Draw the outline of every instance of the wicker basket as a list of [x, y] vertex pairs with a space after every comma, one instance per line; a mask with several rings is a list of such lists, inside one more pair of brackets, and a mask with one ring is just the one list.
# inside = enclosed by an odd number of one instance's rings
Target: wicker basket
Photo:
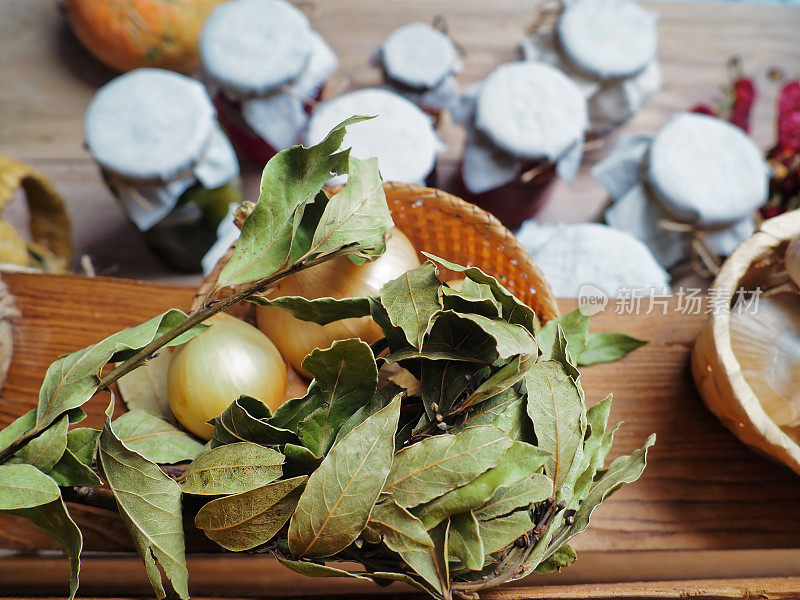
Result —
[[785, 464], [800, 475], [800, 447], [765, 411], [759, 399], [745, 379], [732, 347], [730, 330], [731, 308], [737, 289], [753, 290], [757, 285], [763, 289], [779, 283], [777, 276], [787, 243], [800, 235], [800, 209], [761, 223], [757, 232], [739, 246], [724, 264], [712, 286], [720, 301], [696, 341], [692, 355], [692, 373], [699, 392], [708, 408], [742, 441], [759, 451]]
[[[559, 315], [558, 307], [543, 274], [513, 235], [496, 218], [479, 208], [441, 190], [400, 183], [385, 183], [384, 188], [395, 225], [411, 240], [418, 252], [426, 251], [463, 265], [476, 266], [496, 277], [520, 299], [533, 309], [541, 324]], [[232, 248], [219, 262], [200, 287], [194, 301], [192, 309], [202, 304], [214, 288], [222, 268], [232, 253]], [[232, 313], [253, 323], [253, 306], [241, 302]], [[445, 280], [456, 275], [445, 270], [442, 275]]]

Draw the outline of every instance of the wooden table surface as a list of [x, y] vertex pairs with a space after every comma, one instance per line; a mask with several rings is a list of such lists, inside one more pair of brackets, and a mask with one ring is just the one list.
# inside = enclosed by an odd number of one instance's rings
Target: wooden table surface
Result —
[[[198, 276], [177, 275], [166, 270], [147, 252], [133, 227], [127, 221], [104, 186], [83, 145], [83, 114], [95, 90], [115, 75], [84, 51], [65, 25], [56, 0], [0, 0], [0, 151], [30, 162], [51, 176], [69, 203], [77, 253], [90, 255], [99, 274], [152, 280], [197, 283]], [[646, 7], [659, 13], [659, 57], [664, 76], [664, 86], [626, 127], [623, 132], [653, 132], [673, 113], [700, 101], [713, 101], [720, 96], [718, 88], [726, 82], [725, 62], [731, 55], [741, 55], [745, 69], [755, 74], [761, 95], [754, 116], [753, 134], [760, 145], [768, 147], [774, 138], [774, 101], [777, 85], [766, 80], [767, 70], [777, 65], [793, 76], [800, 72], [800, 7], [741, 3], [647, 2]], [[464, 86], [485, 76], [496, 66], [515, 57], [516, 44], [536, 15], [537, 0], [436, 0], [376, 2], [368, 0], [303, 0], [298, 3], [340, 57], [341, 67], [329, 86], [332, 93], [379, 82], [378, 70], [367, 63], [369, 55], [395, 26], [417, 20], [429, 22], [435, 14], [445, 15], [452, 37], [467, 50], [464, 72], [458, 77]], [[577, 182], [572, 186], [560, 183], [551, 201], [540, 214], [540, 220], [576, 222], [597, 219], [604, 203], [604, 191], [588, 176], [588, 168], [606, 149], [591, 152]], [[459, 154], [462, 134], [450, 126], [441, 133], [449, 146], [441, 161], [451, 167]], [[250, 198], [256, 192], [258, 176], [253, 165], [244, 164], [245, 188]], [[18, 205], [13, 220], [24, 221], [24, 210]]]
[[[705, 314], [681, 314], [674, 299], [663, 314], [618, 316], [614, 301], [592, 321], [594, 330], [618, 329], [651, 342], [619, 362], [582, 369], [582, 379], [590, 404], [614, 392], [611, 422], [625, 421], [615, 440], [614, 453], [629, 453], [655, 431], [659, 435], [642, 480], [621, 489], [595, 512], [589, 530], [574, 540], [580, 559], [561, 574], [533, 577], [523, 582], [531, 597], [573, 598], [673, 598], [676, 589], [693, 598], [742, 598], [739, 589], [752, 593], [762, 583], [712, 583], [718, 589], [727, 588], [732, 595], [692, 595], [708, 584], [696, 580], [773, 577], [773, 583], [764, 588], [771, 594], [794, 589], [795, 595], [767, 595], [762, 598], [800, 598], [800, 582], [781, 578], [797, 576], [800, 555], [800, 479], [788, 469], [771, 462], [742, 445], [702, 406], [687, 370], [692, 342], [705, 319]], [[23, 315], [16, 325], [14, 357], [7, 382], [0, 394], [0, 428], [35, 405], [40, 383], [48, 364], [59, 355], [94, 342], [119, 329], [143, 321], [169, 307], [187, 308], [195, 290], [190, 287], [100, 278], [15, 274], [4, 275]], [[249, 595], [376, 593], [373, 587], [344, 580], [302, 579], [265, 557], [195, 555], [189, 563], [195, 594]], [[125, 531], [115, 514], [75, 505], [72, 511], [84, 534], [88, 557], [82, 579], [87, 594], [148, 594], [143, 571], [135, 559], [90, 555], [132, 550]], [[66, 563], [63, 559], [27, 558], [25, 554], [54, 546], [47, 536], [16, 517], [0, 518], [0, 548], [23, 554], [0, 558], [0, 592], [54, 594], [64, 590]], [[612, 583], [650, 581], [653, 595], [626, 596]], [[88, 426], [100, 426], [107, 400], [99, 398], [85, 405]], [[189, 526], [189, 548], [206, 553], [212, 546]], [[540, 585], [560, 586], [561, 592], [538, 591]], [[595, 587], [600, 595], [574, 595]], [[562, 310], [570, 310], [575, 302], [561, 301]], [[658, 581], [674, 582], [657, 586]]]

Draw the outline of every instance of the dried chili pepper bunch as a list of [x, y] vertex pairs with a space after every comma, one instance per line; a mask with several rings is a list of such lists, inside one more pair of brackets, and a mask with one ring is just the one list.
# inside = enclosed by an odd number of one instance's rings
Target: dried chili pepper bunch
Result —
[[[344, 255], [359, 263], [382, 254], [391, 219], [375, 158], [350, 163], [349, 150], [340, 150], [346, 127], [364, 119], [356, 116], [340, 124], [316, 147], [293, 147], [274, 156], [264, 171], [260, 199], [244, 222], [236, 249], [219, 276], [217, 291], [236, 285], [231, 296], [214, 298], [189, 316], [175, 309], [57, 360], [47, 371], [37, 407], [0, 432], [0, 510], [27, 518], [54, 535], [72, 562], [71, 597], [76, 593], [83, 539], [64, 502], [78, 486], [105, 486], [128, 529], [157, 596], [189, 597], [182, 513], [197, 510], [193, 524], [226, 550], [270, 552], [285, 566], [304, 575], [352, 578], [383, 583], [404, 582], [439, 598], [476, 598], [477, 592], [535, 572], [548, 572], [570, 564], [576, 555], [566, 542], [586, 528], [593, 511], [611, 492], [641, 476], [654, 435], [641, 448], [603, 468], [616, 428], [606, 429], [611, 397], [587, 408], [576, 365], [613, 361], [642, 343], [618, 334], [588, 334], [588, 319], [577, 311], [538, 328], [534, 313], [493, 277], [474, 267], [463, 267], [435, 257], [384, 286], [376, 297], [306, 299], [295, 296], [266, 300], [261, 293], [286, 276]], [[85, 416], [80, 406], [162, 349], [205, 334], [207, 318], [243, 299], [283, 307], [299, 318], [323, 324], [344, 318], [370, 317], [385, 335], [371, 346], [355, 337], [309, 353], [302, 367], [314, 377], [305, 394], [271, 410], [259, 399], [241, 396], [213, 420], [213, 439], [208, 447], [168, 422], [169, 415], [133, 410], [112, 421], [113, 399], [102, 430], [70, 427]], [[331, 175], [349, 174], [347, 186], [330, 198], [322, 188]], [[404, 387], [380, 377], [389, 368], [405, 370]], [[448, 285], [438, 277], [440, 267], [464, 277], [463, 283]], [[108, 362], [120, 363], [102, 376]]]
[[757, 96], [753, 79], [745, 74], [739, 57], [731, 57], [727, 65], [730, 81], [727, 87], [722, 88], [724, 98], [716, 105], [703, 102], [695, 104], [689, 111], [692, 112], [714, 116], [727, 120], [748, 133], [750, 132], [751, 112]]

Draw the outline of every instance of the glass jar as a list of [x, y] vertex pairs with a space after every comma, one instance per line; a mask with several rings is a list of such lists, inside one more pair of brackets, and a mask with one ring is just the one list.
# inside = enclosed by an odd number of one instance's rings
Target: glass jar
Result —
[[217, 227], [228, 212], [230, 205], [241, 201], [238, 164], [232, 147], [216, 123], [213, 106], [202, 84], [183, 75], [161, 69], [138, 69], [116, 78], [102, 87], [92, 100], [85, 116], [85, 136], [88, 149], [100, 168], [103, 178], [129, 218], [144, 235], [147, 243], [166, 264], [181, 271], [198, 271], [204, 255], [216, 240]]
[[457, 50], [452, 40], [441, 30], [423, 23], [411, 23], [397, 29], [391, 33], [373, 57], [373, 61], [381, 67], [387, 87], [409, 99], [430, 114], [437, 116], [444, 109], [449, 107], [457, 100], [460, 90], [455, 75], [462, 67]]
[[285, 0], [232, 0], [217, 7], [206, 22], [200, 38], [200, 51], [203, 73], [222, 125], [239, 153], [261, 167], [279, 151], [299, 142], [300, 133], [306, 126], [311, 103], [320, 98], [325, 83], [338, 67], [338, 61], [333, 51], [319, 34], [313, 31], [306, 16]]
[[[304, 143], [311, 145], [319, 143], [335, 125], [354, 115], [376, 115], [375, 118], [359, 123], [348, 128], [342, 146], [351, 148], [351, 156], [364, 159], [374, 156], [378, 158], [381, 173], [385, 181], [433, 185], [435, 181], [435, 169], [436, 155], [443, 146], [433, 128], [431, 117], [405, 98], [389, 90], [377, 88], [365, 88], [319, 103], [312, 111]], [[342, 183], [337, 179], [331, 183]]]
[[453, 115], [468, 129], [457, 185], [463, 198], [493, 213], [507, 226], [515, 227], [535, 214], [549, 196], [553, 183], [558, 176], [570, 181], [575, 177], [581, 161], [584, 135], [588, 120], [585, 98], [575, 84], [561, 72], [545, 64], [518, 62], [500, 66], [484, 81], [466, 91]]

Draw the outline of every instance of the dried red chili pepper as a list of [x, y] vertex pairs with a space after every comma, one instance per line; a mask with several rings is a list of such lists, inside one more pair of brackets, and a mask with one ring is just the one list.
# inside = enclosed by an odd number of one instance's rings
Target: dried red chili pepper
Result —
[[752, 109], [756, 96], [755, 86], [750, 78], [741, 76], [734, 81], [732, 88], [733, 92], [733, 100], [730, 117], [729, 121], [749, 134], [750, 128], [750, 120]]
[[698, 103], [693, 106], [690, 110], [690, 112], [708, 115], [711, 116], [717, 116], [716, 109], [707, 103]]
[[777, 148], [779, 153], [789, 152], [796, 153], [800, 152], [800, 81], [795, 80], [785, 83], [780, 92], [778, 102], [778, 135]]

